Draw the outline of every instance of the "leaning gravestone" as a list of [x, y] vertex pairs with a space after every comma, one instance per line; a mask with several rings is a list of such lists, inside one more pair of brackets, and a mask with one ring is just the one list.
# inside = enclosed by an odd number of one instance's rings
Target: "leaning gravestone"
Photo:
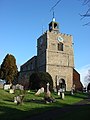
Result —
[[43, 87], [39, 89], [35, 94], [36, 95], [41, 95], [39, 94], [44, 93], [44, 88]]

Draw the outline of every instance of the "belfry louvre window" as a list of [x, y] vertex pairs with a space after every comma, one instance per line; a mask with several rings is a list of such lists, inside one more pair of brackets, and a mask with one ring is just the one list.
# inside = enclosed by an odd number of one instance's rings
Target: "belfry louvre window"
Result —
[[54, 24], [54, 28], [58, 29], [58, 26], [55, 22]]
[[58, 43], [58, 51], [63, 51], [63, 43], [59, 42], [61, 43]]

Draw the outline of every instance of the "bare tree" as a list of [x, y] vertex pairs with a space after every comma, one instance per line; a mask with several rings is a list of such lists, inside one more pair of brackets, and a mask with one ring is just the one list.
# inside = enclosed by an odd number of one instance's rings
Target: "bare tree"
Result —
[[[84, 14], [80, 14], [81, 18], [82, 19], [90, 17], [90, 0], [83, 0], [83, 5], [85, 5], [86, 6], [87, 4], [87, 9]], [[86, 25], [90, 25], [90, 22], [85, 23], [87, 24], [83, 24]]]
[[90, 70], [89, 68], [88, 73], [84, 78], [84, 80], [86, 83], [90, 83]]

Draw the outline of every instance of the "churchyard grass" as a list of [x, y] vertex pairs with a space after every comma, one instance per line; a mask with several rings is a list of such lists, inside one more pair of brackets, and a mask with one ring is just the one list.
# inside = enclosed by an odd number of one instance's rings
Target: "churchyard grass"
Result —
[[0, 120], [22, 120], [22, 119], [24, 120], [28, 118], [33, 115], [40, 114], [42, 112], [56, 108], [62, 107], [76, 103], [80, 101], [81, 100], [82, 100], [87, 97], [87, 94], [80, 93], [76, 93], [72, 96], [71, 97], [70, 93], [66, 93], [65, 95], [65, 99], [63, 100], [56, 94], [58, 93], [52, 93], [52, 95], [55, 99], [56, 101], [57, 102], [53, 103], [46, 104], [43, 99], [44, 95], [45, 94], [38, 95], [40, 96], [35, 96], [35, 92], [33, 91], [27, 92], [26, 90], [26, 92], [23, 104], [21, 105], [17, 105], [13, 102], [15, 94], [10, 94], [9, 91], [5, 91], [1, 89], [0, 90]]

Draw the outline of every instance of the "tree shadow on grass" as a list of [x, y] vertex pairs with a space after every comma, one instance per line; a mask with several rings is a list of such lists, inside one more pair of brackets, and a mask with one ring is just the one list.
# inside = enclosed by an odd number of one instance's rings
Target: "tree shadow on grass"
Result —
[[[24, 120], [77, 120], [75, 119], [80, 120], [82, 119], [83, 120], [88, 120], [87, 117], [88, 119], [87, 115], [88, 117], [90, 113], [90, 105], [66, 105], [66, 106], [62, 108], [58, 107], [52, 107], [52, 109], [47, 109], [49, 110], [40, 113], [33, 116], [29, 116]], [[38, 110], [40, 110], [39, 108]]]
[[[48, 104], [45, 106], [41, 106], [41, 108], [32, 108], [28, 110], [20, 109], [20, 107], [23, 108], [25, 107], [23, 105], [19, 106], [21, 105], [14, 105], [13, 103], [12, 107], [8, 106], [10, 107], [4, 106], [0, 106], [0, 120], [73, 120], [71, 119], [76, 120], [76, 119], [79, 120], [81, 117], [82, 119], [83, 120], [87, 120], [85, 116], [90, 114], [90, 104], [88, 105], [71, 105], [63, 104], [63, 108], [62, 105], [59, 105], [61, 104], [57, 101], [56, 103], [52, 103]], [[34, 101], [35, 102], [39, 104], [43, 104], [39, 101]], [[25, 102], [24, 104], [28, 102], [30, 102], [32, 104], [33, 101], [29, 101]], [[84, 113], [86, 114], [81, 116], [80, 114], [84, 114]]]
[[29, 110], [25, 111], [18, 109], [18, 105], [17, 108], [13, 108], [4, 106], [0, 106], [0, 120], [24, 120], [39, 114], [46, 111], [49, 111], [55, 108], [51, 106], [49, 107], [48, 105], [48, 107], [34, 108], [33, 108]]
[[[33, 118], [33, 116], [37, 116], [39, 114], [43, 114], [41, 113], [52, 111], [61, 107], [59, 103], [58, 102], [46, 104], [45, 105], [44, 101], [38, 100], [33, 100], [35, 101], [31, 100], [29, 101], [24, 101], [24, 104], [22, 105], [17, 105], [10, 101], [6, 101], [5, 104], [3, 101], [1, 102], [2, 106], [0, 106], [0, 120], [25, 120], [29, 118]], [[35, 106], [30, 108], [30, 109], [25, 110], [24, 107], [27, 107], [28, 103], [30, 103], [29, 105], [31, 104], [32, 106], [32, 102], [37, 104], [37, 107], [39, 104], [39, 107], [34, 108], [36, 107]], [[42, 104], [44, 105], [41, 105]]]
[[[64, 108], [61, 109], [63, 110], [63, 113], [62, 112], [60, 112], [61, 113], [61, 115], [59, 114], [55, 120], [88, 120], [89, 118], [88, 116], [90, 115], [90, 104], [82, 104], [82, 105], [68, 105], [68, 106], [66, 106]], [[60, 111], [61, 111], [61, 110]], [[54, 119], [53, 120], [54, 120]]]
[[21, 120], [17, 118], [21, 117], [19, 116], [24, 113], [24, 112], [15, 108], [12, 108], [4, 106], [0, 106], [0, 120]]
[[32, 99], [27, 99], [29, 100], [24, 100], [25, 103], [29, 103], [27, 102], [33, 103], [44, 104], [46, 102], [44, 100]]
[[[57, 97], [56, 100], [56, 102], [54, 103], [45, 104], [45, 101], [40, 99], [29, 99], [24, 101], [24, 105], [16, 105], [11, 101], [13, 100], [8, 100], [4, 99], [5, 103], [2, 101], [3, 106], [0, 106], [0, 120], [73, 120], [72, 119], [75, 120], [77, 120], [73, 118], [73, 117], [73, 116], [77, 115], [75, 118], [78, 116], [78, 113], [84, 113], [83, 109], [84, 110], [85, 110], [90, 113], [90, 103], [89, 105], [83, 104], [85, 105], [81, 104], [83, 105], [78, 104], [74, 105], [68, 105], [64, 103], [59, 103], [61, 102], [57, 100], [61, 98], [59, 97]], [[28, 104], [30, 105], [31, 104], [32, 106], [32, 103], [35, 104], [33, 103], [37, 104], [38, 108], [32, 107], [31, 108], [26, 110], [26, 109], [23, 108], [29, 107]], [[72, 96], [74, 97], [83, 98], [83, 96], [75, 95]], [[72, 117], [71, 119], [68, 118], [68, 115], [70, 118], [70, 114]], [[85, 119], [83, 119], [81, 120], [86, 120], [85, 117], [82, 117]], [[67, 118], [64, 117], [66, 114]], [[71, 95], [69, 94], [68, 94], [69, 96]], [[87, 115], [86, 112], [85, 115]]]

